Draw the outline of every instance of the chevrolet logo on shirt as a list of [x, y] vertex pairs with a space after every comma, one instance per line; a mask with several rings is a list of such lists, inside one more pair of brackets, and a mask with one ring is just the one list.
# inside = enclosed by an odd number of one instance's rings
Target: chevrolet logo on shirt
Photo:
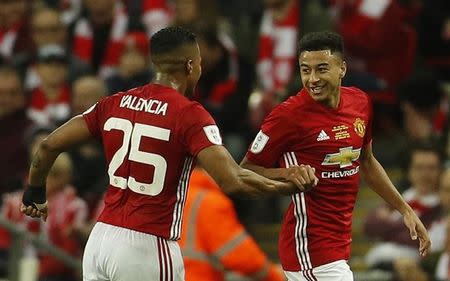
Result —
[[359, 157], [361, 152], [361, 148], [357, 149], [353, 149], [352, 145], [351, 147], [340, 148], [338, 153], [327, 154], [325, 157], [324, 162], [323, 160], [322, 165], [339, 165], [341, 169], [352, 165], [352, 162], [357, 160]]

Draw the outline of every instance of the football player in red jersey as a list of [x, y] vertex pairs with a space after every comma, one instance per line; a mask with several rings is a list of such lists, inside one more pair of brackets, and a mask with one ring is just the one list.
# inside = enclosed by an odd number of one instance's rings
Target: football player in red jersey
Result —
[[280, 259], [285, 273], [289, 280], [326, 281], [338, 280], [347, 281], [353, 280], [353, 275], [347, 263], [350, 256], [352, 214], [359, 186], [360, 169], [364, 173], [366, 181], [381, 197], [403, 215], [404, 222], [413, 240], [418, 238], [420, 255], [424, 256], [429, 252], [430, 240], [424, 226], [411, 208], [402, 198], [375, 157], [372, 152], [372, 108], [368, 96], [358, 88], [340, 86], [346, 71], [342, 39], [339, 35], [331, 32], [319, 32], [305, 35], [300, 41], [299, 50], [299, 60], [301, 80], [304, 86], [300, 92], [275, 108], [266, 119], [241, 164], [243, 166], [269, 178], [280, 178], [284, 171], [275, 167], [289, 167], [298, 163], [307, 163], [315, 169], [320, 181], [316, 188], [292, 195], [292, 201], [285, 215], [280, 235], [279, 246]]
[[75, 117], [49, 135], [41, 144], [31, 164], [28, 188], [24, 191], [22, 210], [27, 215], [45, 218], [47, 214], [45, 191], [45, 179], [57, 155], [62, 151], [93, 137], [102, 140], [108, 167], [109, 185], [105, 195], [105, 206], [89, 237], [83, 259], [83, 280], [89, 280], [184, 280], [184, 269], [180, 250], [176, 241], [180, 238], [181, 221], [190, 173], [196, 159], [226, 192], [263, 193], [291, 193], [315, 186], [318, 180], [310, 166], [302, 165], [287, 169], [286, 174], [277, 181], [268, 179], [240, 167], [222, 145], [221, 137], [213, 119], [201, 105], [189, 99], [201, 74], [201, 60], [199, 48], [194, 34], [180, 27], [169, 27], [158, 32], [152, 37], [151, 52], [156, 71], [155, 79], [152, 83], [104, 98], [85, 112]]

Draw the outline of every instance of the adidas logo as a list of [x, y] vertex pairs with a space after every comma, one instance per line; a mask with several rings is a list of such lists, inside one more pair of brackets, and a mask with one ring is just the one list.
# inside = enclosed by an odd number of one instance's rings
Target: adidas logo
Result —
[[330, 139], [330, 137], [326, 134], [324, 130], [321, 130], [321, 131], [318, 136], [317, 139], [317, 141], [322, 141]]

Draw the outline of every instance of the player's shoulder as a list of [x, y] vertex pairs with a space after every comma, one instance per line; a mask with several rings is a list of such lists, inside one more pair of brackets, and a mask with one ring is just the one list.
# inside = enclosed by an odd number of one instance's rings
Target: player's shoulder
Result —
[[191, 107], [193, 102], [173, 88], [163, 85], [151, 83], [145, 85], [127, 90], [128, 91], [118, 92], [106, 98], [104, 102], [111, 104], [124, 103], [133, 103], [133, 99], [156, 100], [161, 102], [170, 104], [170, 108], [172, 108], [174, 112], [179, 112], [181, 108]]
[[289, 117], [293, 115], [296, 111], [300, 109], [306, 104], [305, 102], [304, 93], [301, 91], [295, 95], [288, 98], [284, 101], [273, 108], [271, 115]]
[[[102, 106], [105, 106], [116, 103], [120, 103], [124, 96], [129, 95], [131, 94], [130, 90], [126, 91], [117, 92], [108, 96], [103, 97], [98, 103], [99, 104]], [[132, 90], [134, 90], [133, 88]]]
[[190, 100], [187, 98], [183, 96], [182, 99], [179, 100], [178, 105], [180, 114], [183, 114], [184, 117], [186, 117], [185, 115], [195, 114], [202, 113], [207, 113], [207, 111], [199, 102]]

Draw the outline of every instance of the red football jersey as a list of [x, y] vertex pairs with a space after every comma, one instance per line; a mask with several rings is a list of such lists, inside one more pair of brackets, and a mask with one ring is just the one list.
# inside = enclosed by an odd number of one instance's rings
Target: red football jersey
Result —
[[199, 103], [191, 101], [172, 88], [156, 84], [147, 85], [105, 98], [83, 114], [91, 133], [102, 140], [108, 166], [109, 186], [105, 195], [105, 207], [98, 220], [105, 223], [159, 236], [167, 239], [176, 240], [180, 237], [182, 215], [189, 179], [195, 156], [203, 149], [212, 145], [221, 145], [222, 143], [218, 128], [210, 115]]
[[338, 109], [331, 109], [313, 100], [305, 90], [276, 107], [266, 119], [246, 155], [251, 162], [268, 168], [276, 166], [285, 167], [300, 164], [308, 164], [315, 168], [319, 181], [317, 186], [306, 192], [299, 193], [292, 196], [292, 201], [284, 217], [279, 244], [280, 257], [284, 270], [289, 271], [309, 270], [314, 267], [338, 260], [349, 260], [350, 253], [352, 213], [359, 186], [359, 170], [361, 149], [371, 142], [372, 109], [368, 96], [357, 88], [342, 87]]

